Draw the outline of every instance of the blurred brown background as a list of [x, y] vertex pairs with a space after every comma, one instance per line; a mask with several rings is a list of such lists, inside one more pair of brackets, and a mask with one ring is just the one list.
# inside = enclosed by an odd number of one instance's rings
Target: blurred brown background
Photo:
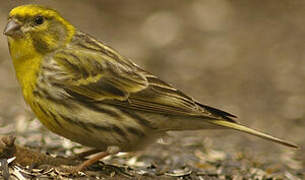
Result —
[[[269, 0], [265, 1], [225, 0], [192, 0], [176, 1], [172, 0], [156, 1], [126, 0], [93, 0], [89, 1], [75, 0], [56, 1], [52, 0], [34, 1], [2, 1], [0, 3], [0, 30], [4, 29], [9, 10], [18, 5], [32, 3], [44, 4], [56, 9], [73, 24], [83, 31], [88, 33], [105, 42], [141, 66], [203, 103], [215, 107], [222, 109], [238, 116], [239, 121], [252, 127], [297, 143], [302, 147], [294, 156], [299, 162], [295, 168], [304, 168], [305, 157], [303, 152], [305, 145], [305, 82], [305, 1], [299, 0]], [[22, 122], [30, 120], [33, 116], [26, 109], [14, 73], [9, 55], [5, 36], [0, 35], [0, 134], [9, 133], [23, 127]], [[207, 138], [212, 141], [212, 147], [232, 154], [237, 150], [244, 150], [262, 155], [266, 158], [279, 162], [284, 162], [286, 157], [292, 150], [248, 135], [235, 133], [231, 131], [200, 131], [196, 132], [173, 133], [176, 139], [185, 135], [194, 136], [203, 140]], [[30, 131], [26, 129], [20, 131]]]

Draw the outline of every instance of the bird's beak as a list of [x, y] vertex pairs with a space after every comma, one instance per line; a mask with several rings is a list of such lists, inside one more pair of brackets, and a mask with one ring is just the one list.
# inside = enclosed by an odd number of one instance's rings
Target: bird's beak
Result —
[[16, 31], [20, 30], [21, 26], [22, 25], [18, 22], [12, 19], [10, 19], [7, 24], [4, 31], [4, 35], [9, 36], [13, 36], [17, 33], [18, 35], [18, 32]]

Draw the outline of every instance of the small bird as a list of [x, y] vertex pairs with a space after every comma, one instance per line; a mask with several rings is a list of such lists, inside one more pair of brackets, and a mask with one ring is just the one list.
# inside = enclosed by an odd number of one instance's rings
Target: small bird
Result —
[[233, 129], [267, 139], [297, 149], [297, 145], [247, 127], [235, 121], [236, 116], [218, 109], [202, 104], [150, 73], [146, 71], [110, 47], [74, 27], [55, 10], [39, 5], [24, 5], [12, 9], [9, 15], [8, 22], [4, 32], [8, 39], [9, 49], [18, 80], [21, 86], [24, 98], [42, 124], [55, 133], [83, 145], [95, 148], [92, 152], [99, 152], [96, 156], [80, 164], [77, 170], [82, 170], [105, 156], [119, 152], [124, 152], [140, 150], [150, 143], [166, 134], [167, 131], [214, 129], [228, 128]]

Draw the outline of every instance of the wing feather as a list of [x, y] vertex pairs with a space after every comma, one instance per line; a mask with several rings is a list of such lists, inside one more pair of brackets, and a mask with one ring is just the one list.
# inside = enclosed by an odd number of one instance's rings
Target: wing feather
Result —
[[174, 115], [197, 116], [201, 116], [212, 119], [224, 118], [231, 121], [230, 114], [214, 109], [211, 111], [203, 105], [200, 105], [191, 98], [158, 78], [150, 73], [145, 71], [127, 59], [119, 55], [116, 51], [81, 33], [74, 41], [73, 48], [66, 48], [54, 53], [52, 58], [56, 63], [58, 67], [57, 79], [52, 83], [59, 85], [67, 91], [72, 97], [76, 95], [84, 98], [88, 101], [98, 102], [111, 104], [135, 110]]

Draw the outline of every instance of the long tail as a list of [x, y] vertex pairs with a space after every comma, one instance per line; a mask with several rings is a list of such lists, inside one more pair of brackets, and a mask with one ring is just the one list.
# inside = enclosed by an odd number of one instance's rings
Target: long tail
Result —
[[247, 127], [240, 124], [223, 120], [209, 120], [210, 123], [224, 127], [230, 128], [243, 132], [260, 137], [277, 143], [294, 148], [298, 148], [299, 147], [295, 144], [278, 138], [272, 136], [255, 130]]

